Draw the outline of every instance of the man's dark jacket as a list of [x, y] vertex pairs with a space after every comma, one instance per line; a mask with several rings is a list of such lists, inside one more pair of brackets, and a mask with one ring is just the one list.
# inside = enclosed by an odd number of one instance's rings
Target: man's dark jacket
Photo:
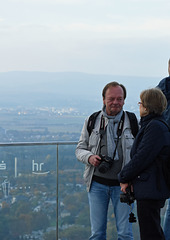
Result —
[[164, 178], [163, 173], [156, 160], [160, 156], [163, 149], [165, 145], [170, 145], [170, 134], [167, 126], [162, 122], [158, 120], [163, 120], [163, 117], [152, 114], [150, 114], [145, 117], [141, 117], [141, 128], [138, 133], [134, 142], [131, 152], [131, 160], [123, 169], [118, 176], [121, 183], [127, 183], [132, 182], [134, 190], [135, 197], [137, 200], [148, 199], [165, 199], [169, 198], [170, 194]]
[[164, 116], [170, 127], [170, 76], [168, 77], [167, 77], [161, 80], [158, 85], [157, 87], [159, 87], [162, 91], [166, 97], [168, 104], [167, 103], [167, 108], [164, 113]]

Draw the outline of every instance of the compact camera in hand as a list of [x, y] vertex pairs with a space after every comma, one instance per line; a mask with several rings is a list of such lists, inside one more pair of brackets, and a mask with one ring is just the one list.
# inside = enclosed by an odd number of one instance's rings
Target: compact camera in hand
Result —
[[106, 173], [111, 167], [113, 163], [113, 159], [112, 158], [108, 156], [100, 155], [101, 159], [101, 163], [98, 168], [99, 172], [102, 173]]

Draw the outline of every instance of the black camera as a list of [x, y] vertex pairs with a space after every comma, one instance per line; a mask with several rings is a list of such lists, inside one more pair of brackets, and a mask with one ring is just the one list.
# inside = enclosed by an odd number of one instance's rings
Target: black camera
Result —
[[100, 155], [101, 159], [101, 163], [98, 168], [99, 172], [102, 173], [106, 173], [111, 167], [113, 163], [113, 159], [108, 156]]
[[[134, 193], [131, 191], [130, 186], [126, 188], [126, 193], [121, 193], [120, 196], [120, 202], [125, 203], [127, 203], [131, 208], [132, 210], [132, 208], [131, 204], [134, 203], [135, 197], [134, 198]], [[132, 223], [136, 222], [136, 218], [133, 212], [131, 211], [129, 215], [129, 222]]]
[[131, 190], [130, 187], [127, 187], [126, 189], [126, 193], [121, 193], [120, 196], [120, 202], [124, 203], [128, 203], [126, 204], [131, 205], [134, 201], [135, 199], [134, 194]]

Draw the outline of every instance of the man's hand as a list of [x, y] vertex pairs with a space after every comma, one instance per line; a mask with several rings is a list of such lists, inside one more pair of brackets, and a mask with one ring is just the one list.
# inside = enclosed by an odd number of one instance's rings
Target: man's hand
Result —
[[97, 155], [93, 155], [89, 157], [88, 162], [95, 167], [98, 167], [96, 166], [100, 165], [101, 161], [101, 158]]

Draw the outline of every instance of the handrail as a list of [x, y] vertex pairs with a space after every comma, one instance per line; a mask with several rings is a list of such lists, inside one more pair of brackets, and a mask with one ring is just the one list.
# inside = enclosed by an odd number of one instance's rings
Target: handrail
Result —
[[78, 143], [77, 141], [48, 141], [46, 142], [0, 142], [0, 147], [3, 146], [27, 146], [42, 145], [74, 145]]

